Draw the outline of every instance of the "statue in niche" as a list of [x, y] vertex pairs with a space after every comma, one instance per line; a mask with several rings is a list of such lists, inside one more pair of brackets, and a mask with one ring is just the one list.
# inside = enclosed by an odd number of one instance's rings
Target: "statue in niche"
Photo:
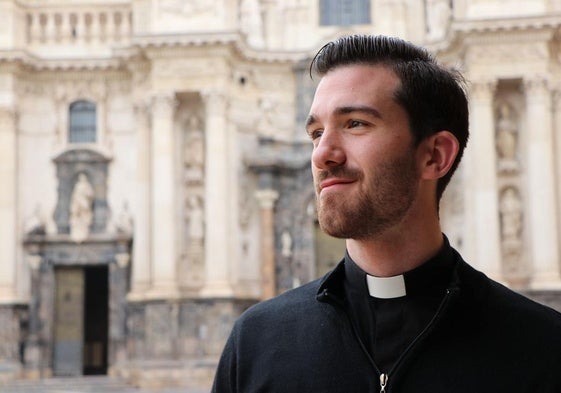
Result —
[[436, 41], [444, 39], [449, 26], [452, 14], [449, 0], [428, 0], [427, 5], [427, 37], [429, 41]]
[[292, 256], [292, 236], [291, 236], [289, 231], [288, 230], [284, 230], [281, 235], [281, 255], [286, 258]]
[[204, 212], [202, 206], [202, 200], [197, 196], [193, 195], [188, 198], [188, 204], [189, 238], [191, 243], [202, 243], [204, 236]]
[[497, 122], [496, 146], [498, 155], [498, 162], [499, 170], [504, 171], [514, 171], [518, 169], [517, 159], [516, 161], [518, 138], [518, 130], [516, 121], [508, 104], [504, 103], [499, 107], [499, 112]]
[[134, 224], [132, 215], [129, 209], [127, 201], [123, 201], [123, 206], [121, 210], [117, 216], [114, 223], [116, 231], [119, 233], [132, 234], [133, 232], [133, 228]]
[[201, 123], [198, 117], [193, 115], [189, 119], [185, 140], [184, 149], [185, 179], [187, 183], [194, 183], [198, 184], [202, 183], [204, 172], [204, 161], [205, 157], [204, 146], [204, 135], [201, 127]]
[[77, 242], [81, 242], [86, 239], [89, 234], [90, 227], [93, 217], [93, 210], [94, 190], [87, 177], [83, 172], [78, 177], [78, 179], [71, 194], [70, 215], [70, 236], [73, 241]]
[[500, 198], [500, 204], [499, 208], [500, 212], [501, 230], [501, 240], [504, 258], [509, 270], [515, 270], [522, 253], [522, 239], [521, 239], [523, 220], [523, 216], [522, 203], [518, 191], [513, 187], [508, 187], [503, 192]]

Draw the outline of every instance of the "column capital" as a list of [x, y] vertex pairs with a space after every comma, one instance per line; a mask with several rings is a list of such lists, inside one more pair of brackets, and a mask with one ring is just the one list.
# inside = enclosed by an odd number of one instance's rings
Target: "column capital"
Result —
[[497, 79], [482, 79], [476, 80], [471, 82], [469, 86], [469, 94], [474, 100], [478, 100], [491, 99], [496, 90], [497, 84]]
[[255, 191], [255, 196], [258, 202], [261, 209], [272, 209], [279, 196], [278, 191], [271, 189], [264, 189]]
[[18, 111], [14, 107], [8, 106], [0, 106], [0, 131], [11, 131], [11, 129], [16, 122], [18, 115]]
[[546, 78], [538, 76], [534, 76], [527, 79], [524, 79], [523, 84], [525, 92], [532, 95], [539, 94], [543, 94], [549, 92], [549, 82]]
[[207, 112], [211, 111], [220, 112], [225, 111], [229, 102], [227, 94], [224, 91], [216, 89], [204, 89], [199, 92], [207, 108]]
[[151, 98], [151, 103], [153, 110], [155, 114], [166, 114], [173, 112], [178, 104], [178, 101], [176, 97], [175, 92], [171, 91], [172, 92], [162, 92], [154, 94]]

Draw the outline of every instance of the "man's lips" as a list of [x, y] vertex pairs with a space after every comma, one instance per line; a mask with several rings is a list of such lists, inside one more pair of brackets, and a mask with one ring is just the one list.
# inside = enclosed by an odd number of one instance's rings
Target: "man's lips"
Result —
[[320, 191], [333, 186], [350, 184], [351, 183], [355, 181], [351, 179], [332, 178], [324, 180], [320, 184]]

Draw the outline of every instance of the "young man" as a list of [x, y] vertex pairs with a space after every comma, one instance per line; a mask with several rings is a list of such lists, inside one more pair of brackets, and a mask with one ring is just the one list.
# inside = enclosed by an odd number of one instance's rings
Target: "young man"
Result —
[[440, 66], [426, 51], [400, 39], [377, 36], [349, 36], [323, 46], [312, 62], [312, 70], [321, 77], [305, 128], [313, 142], [312, 166], [320, 225], [330, 235], [346, 239], [347, 252], [342, 262], [328, 276], [250, 308], [237, 322], [226, 345], [216, 375], [213, 392], [323, 392], [336, 393], [373, 392], [455, 392], [561, 392], [561, 314], [516, 294], [468, 266], [440, 232], [438, 202], [458, 163], [468, 140], [468, 107], [461, 76]]

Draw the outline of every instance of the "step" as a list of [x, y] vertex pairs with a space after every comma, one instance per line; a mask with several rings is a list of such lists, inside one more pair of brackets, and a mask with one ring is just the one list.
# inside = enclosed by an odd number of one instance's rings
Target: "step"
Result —
[[0, 386], [0, 393], [39, 393], [37, 392], [48, 393], [68, 392], [77, 393], [100, 392], [135, 392], [135, 389], [124, 381], [118, 378], [103, 376], [86, 376], [82, 377], [60, 377], [48, 378], [37, 380], [14, 380]]

